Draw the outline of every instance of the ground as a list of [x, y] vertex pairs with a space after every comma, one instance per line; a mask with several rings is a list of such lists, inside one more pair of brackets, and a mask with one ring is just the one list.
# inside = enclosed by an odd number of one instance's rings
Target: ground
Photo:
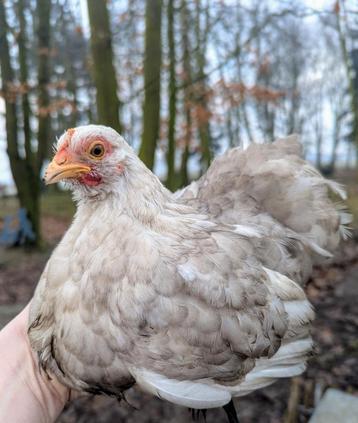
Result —
[[[358, 285], [357, 281], [358, 267], [358, 238], [354, 237], [343, 245], [334, 259], [315, 269], [312, 279], [308, 283], [306, 291], [316, 310], [316, 318], [313, 329], [313, 334], [316, 344], [315, 354], [310, 360], [307, 372], [302, 376], [291, 381], [285, 380], [280, 381], [270, 387], [243, 398], [236, 403], [241, 423], [291, 423], [308, 421], [317, 402], [327, 387], [334, 387], [358, 395], [358, 338]], [[42, 250], [36, 252], [19, 249], [0, 249], [0, 305], [23, 304], [29, 301], [46, 261], [52, 250], [68, 226], [74, 209], [67, 195], [44, 197], [42, 222], [44, 237]], [[59, 423], [102, 423], [121, 422], [132, 423], [169, 422], [182, 423], [191, 421], [191, 416], [188, 410], [168, 403], [132, 389], [127, 393], [127, 403], [104, 397], [90, 397], [76, 400], [69, 405], [58, 419]], [[224, 410], [208, 410], [206, 422], [211, 423], [226, 422]], [[0, 217], [12, 211], [15, 206], [14, 201], [10, 199], [0, 204]], [[350, 203], [353, 209], [358, 203], [353, 194]]]

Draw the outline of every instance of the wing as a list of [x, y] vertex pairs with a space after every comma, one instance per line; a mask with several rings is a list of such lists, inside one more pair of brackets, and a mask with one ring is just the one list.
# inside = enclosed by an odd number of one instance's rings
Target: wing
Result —
[[[296, 258], [296, 271], [288, 274], [300, 282], [304, 281], [310, 273], [311, 261], [317, 260], [317, 255], [329, 257], [338, 245], [340, 238], [346, 237], [348, 232], [345, 226], [350, 220], [350, 216], [332, 201], [330, 191], [345, 200], [345, 192], [339, 184], [323, 178], [318, 171], [301, 158], [301, 147], [297, 137], [293, 135], [270, 144], [252, 144], [245, 150], [238, 148], [230, 150], [222, 156], [215, 159], [208, 171], [202, 178], [176, 194], [177, 199], [208, 213], [220, 222], [241, 225], [249, 229], [256, 226], [264, 230], [266, 235], [278, 239], [287, 244], [287, 252], [289, 256], [293, 247]], [[295, 277], [293, 273], [302, 275]]]
[[57, 366], [56, 362], [52, 360], [53, 329], [55, 322], [53, 311], [53, 303], [54, 299], [47, 288], [47, 284], [49, 268], [49, 260], [41, 276], [38, 284], [36, 288], [35, 294], [31, 302], [30, 307], [28, 327], [28, 334], [31, 346], [38, 354], [39, 364], [46, 372], [49, 370], [55, 372]]
[[[313, 313], [304, 293], [298, 285], [284, 276], [263, 267], [256, 260], [250, 240], [226, 230], [213, 228], [205, 238], [200, 231], [200, 238], [186, 238], [176, 252], [164, 250], [159, 254], [167, 260], [157, 266], [150, 285], [154, 290], [155, 295], [145, 295], [151, 297], [150, 306], [140, 304], [138, 287], [133, 288], [133, 294], [126, 292], [131, 298], [131, 314], [140, 315], [142, 319], [130, 357], [126, 357], [128, 368], [138, 383], [145, 389], [167, 400], [190, 407], [201, 408], [215, 407], [228, 402], [232, 396], [242, 395], [272, 382], [278, 377], [286, 377], [303, 371], [307, 353], [311, 347], [308, 329]], [[300, 348], [295, 343], [300, 340], [305, 340]], [[176, 256], [171, 258], [168, 253]]]

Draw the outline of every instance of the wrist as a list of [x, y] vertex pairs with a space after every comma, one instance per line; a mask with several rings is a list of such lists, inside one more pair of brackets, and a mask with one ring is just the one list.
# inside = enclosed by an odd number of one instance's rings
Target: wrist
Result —
[[41, 423], [53, 422], [61, 412], [68, 398], [68, 389], [64, 386], [53, 376], [49, 379], [45, 373], [40, 371], [37, 362], [37, 358], [31, 348], [28, 340], [27, 331], [28, 307], [21, 313], [0, 332], [0, 349], [2, 352], [2, 357], [0, 363], [0, 372], [2, 376], [0, 383], [0, 421], [32, 422]]

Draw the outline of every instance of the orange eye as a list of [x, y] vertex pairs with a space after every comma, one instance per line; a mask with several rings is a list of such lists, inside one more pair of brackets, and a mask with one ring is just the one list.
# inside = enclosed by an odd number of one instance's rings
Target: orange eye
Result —
[[99, 143], [95, 143], [90, 149], [89, 154], [94, 158], [99, 159], [103, 157], [105, 152], [105, 148], [103, 144]]

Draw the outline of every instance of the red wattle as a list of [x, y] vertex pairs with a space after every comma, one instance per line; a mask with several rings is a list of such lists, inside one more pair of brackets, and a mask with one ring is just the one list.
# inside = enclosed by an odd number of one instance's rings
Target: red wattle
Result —
[[100, 184], [102, 180], [101, 176], [89, 173], [84, 175], [80, 178], [80, 180], [81, 182], [89, 186], [96, 186]]

